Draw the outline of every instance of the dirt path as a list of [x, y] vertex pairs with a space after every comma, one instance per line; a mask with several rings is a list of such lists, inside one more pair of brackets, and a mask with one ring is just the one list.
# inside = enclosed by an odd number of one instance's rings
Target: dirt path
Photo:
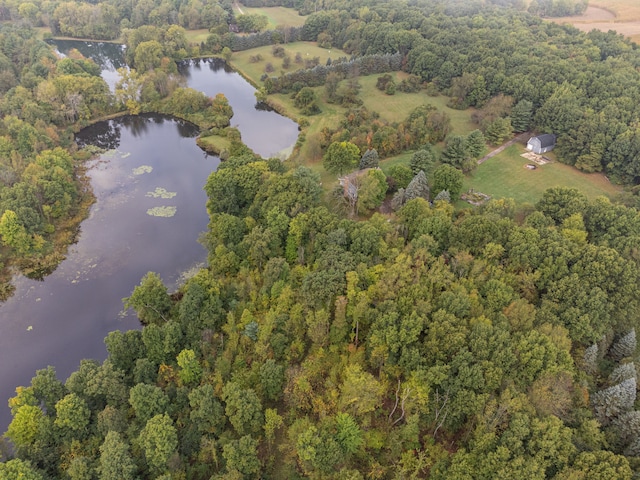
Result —
[[241, 15], [244, 15], [244, 13], [241, 7], [240, 6], [240, 5], [237, 1], [233, 3], [235, 7]]
[[487, 160], [497, 155], [503, 151], [510, 146], [517, 142], [522, 141], [528, 138], [532, 134], [529, 132], [525, 132], [520, 134], [496, 149], [492, 151], [477, 161], [478, 165], [482, 164]]

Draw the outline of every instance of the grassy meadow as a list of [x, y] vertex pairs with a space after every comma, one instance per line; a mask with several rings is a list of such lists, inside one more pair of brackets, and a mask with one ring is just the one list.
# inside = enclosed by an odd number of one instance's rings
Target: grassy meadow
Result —
[[[368, 110], [378, 112], [382, 118], [392, 123], [404, 121], [411, 111], [419, 105], [430, 104], [450, 117], [453, 132], [459, 134], [467, 134], [478, 127], [471, 120], [472, 109], [456, 110], [447, 106], [448, 97], [440, 95], [435, 97], [426, 95], [424, 91], [415, 93], [406, 93], [398, 92], [394, 95], [388, 95], [375, 87], [379, 75], [371, 75], [364, 77], [360, 77], [359, 82], [362, 87], [360, 96]], [[409, 75], [403, 72], [392, 72], [396, 85]]]
[[189, 44], [195, 44], [199, 45], [201, 43], [206, 41], [210, 33], [207, 29], [200, 29], [196, 30], [186, 30], [186, 37]]
[[235, 14], [256, 14], [265, 15], [269, 21], [267, 28], [274, 29], [279, 25], [295, 27], [301, 26], [305, 23], [306, 17], [300, 16], [296, 10], [284, 7], [266, 7], [254, 8], [246, 7], [243, 5], [235, 3], [233, 6]]
[[[282, 67], [282, 58], [274, 57], [272, 53], [272, 46], [265, 46], [243, 51], [233, 53], [230, 62], [234, 69], [238, 70], [251, 80], [256, 85], [261, 84], [260, 78], [265, 71], [266, 64], [271, 63], [275, 70], [271, 75], [280, 75], [280, 72], [295, 71], [303, 66], [295, 63], [295, 57], [298, 52], [302, 56], [303, 60], [318, 57], [321, 64], [325, 65], [329, 58], [336, 59], [336, 58], [349, 55], [338, 49], [327, 49], [318, 47], [316, 42], [294, 42], [282, 45], [285, 51], [285, 55], [289, 55], [291, 62], [289, 69], [285, 70]], [[260, 55], [263, 59], [255, 63], [251, 62], [251, 57], [256, 57]]]

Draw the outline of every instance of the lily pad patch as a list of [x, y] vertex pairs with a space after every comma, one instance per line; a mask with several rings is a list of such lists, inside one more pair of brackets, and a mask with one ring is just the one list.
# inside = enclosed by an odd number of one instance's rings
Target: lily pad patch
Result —
[[133, 169], [132, 171], [134, 175], [141, 175], [146, 173], [150, 173], [153, 171], [153, 167], [148, 165], [143, 165]]
[[160, 187], [156, 187], [156, 189], [152, 192], [147, 192], [145, 196], [147, 197], [158, 198], [169, 199], [175, 197], [177, 194], [177, 192], [170, 192], [165, 189]]
[[162, 206], [158, 207], [154, 207], [147, 210], [147, 214], [151, 216], [162, 217], [173, 217], [176, 213], [178, 207], [172, 206]]

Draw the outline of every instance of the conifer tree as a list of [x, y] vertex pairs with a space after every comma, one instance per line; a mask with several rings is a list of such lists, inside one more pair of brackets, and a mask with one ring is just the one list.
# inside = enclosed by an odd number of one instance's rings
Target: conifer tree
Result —
[[405, 198], [405, 202], [419, 197], [423, 198], [428, 200], [430, 192], [426, 176], [424, 171], [420, 171], [413, 179], [409, 184], [406, 189], [404, 193]]
[[634, 328], [626, 334], [613, 343], [609, 350], [609, 355], [615, 360], [620, 360], [626, 357], [633, 356], [637, 346], [636, 333]]
[[480, 130], [476, 129], [469, 134], [466, 139], [466, 144], [467, 150], [470, 156], [475, 159], [478, 159], [483, 156], [486, 151], [486, 145], [485, 138], [483, 134]]
[[368, 149], [364, 154], [360, 160], [359, 169], [374, 168], [379, 167], [379, 158], [378, 153], [376, 149]]
[[427, 144], [413, 154], [410, 160], [409, 165], [414, 175], [418, 173], [422, 170], [427, 175], [429, 175], [433, 169], [436, 159], [436, 155], [432, 145]]
[[405, 190], [401, 187], [394, 195], [392, 199], [391, 204], [392, 208], [396, 211], [400, 209], [404, 204], [406, 200], [405, 199]]
[[632, 409], [636, 398], [636, 379], [634, 377], [608, 388], [594, 393], [592, 397], [592, 404], [595, 415], [602, 425], [606, 425], [616, 418]]
[[451, 198], [450, 194], [448, 190], [443, 190], [438, 193], [434, 199], [434, 202], [441, 201], [445, 201], [449, 203], [451, 202]]
[[524, 132], [528, 130], [531, 121], [533, 109], [533, 103], [527, 100], [521, 100], [514, 106], [511, 112], [511, 121], [514, 132]]

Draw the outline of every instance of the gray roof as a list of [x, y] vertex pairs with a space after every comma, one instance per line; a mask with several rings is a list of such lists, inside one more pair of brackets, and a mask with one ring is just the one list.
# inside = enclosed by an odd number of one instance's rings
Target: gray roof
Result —
[[550, 146], [554, 146], [556, 142], [556, 136], [553, 134], [544, 134], [534, 137], [531, 139], [535, 138], [539, 140], [542, 148], [548, 147]]

